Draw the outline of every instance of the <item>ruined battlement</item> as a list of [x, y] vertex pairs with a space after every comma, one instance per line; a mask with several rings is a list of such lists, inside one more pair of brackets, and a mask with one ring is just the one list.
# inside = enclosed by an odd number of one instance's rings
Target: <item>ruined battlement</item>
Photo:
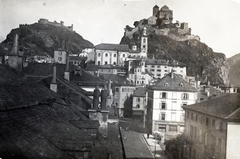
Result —
[[65, 28], [71, 31], [73, 31], [73, 24], [70, 26], [66, 26], [64, 25], [64, 21], [60, 21], [60, 23], [59, 23], [56, 21], [52, 22], [47, 19], [41, 18], [38, 20], [39, 25], [40, 24], [45, 24], [54, 26], [61, 27]]

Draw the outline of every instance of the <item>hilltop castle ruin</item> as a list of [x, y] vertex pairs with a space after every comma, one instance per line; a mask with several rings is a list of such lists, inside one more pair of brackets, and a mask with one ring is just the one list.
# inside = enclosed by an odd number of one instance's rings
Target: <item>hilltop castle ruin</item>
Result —
[[60, 23], [56, 22], [57, 21], [52, 22], [47, 19], [40, 18], [38, 21], [38, 23], [42, 24], [46, 24], [54, 26], [63, 27], [71, 31], [73, 31], [73, 24], [70, 26], [64, 26], [64, 21], [60, 21]]

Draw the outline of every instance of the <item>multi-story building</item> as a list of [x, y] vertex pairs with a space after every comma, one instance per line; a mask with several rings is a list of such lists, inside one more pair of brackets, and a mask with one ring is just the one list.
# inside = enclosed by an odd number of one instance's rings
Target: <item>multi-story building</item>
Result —
[[237, 94], [229, 94], [199, 103], [182, 107], [185, 111], [186, 116], [185, 123], [185, 133], [188, 139], [190, 144], [184, 146], [185, 148], [184, 154], [185, 158], [190, 159], [239, 159], [240, 157], [239, 149], [240, 137], [240, 94], [236, 93]]
[[123, 66], [128, 56], [129, 52], [129, 47], [128, 45], [120, 44], [111, 44], [101, 43], [103, 44], [96, 45], [95, 48], [95, 65], [105, 65], [109, 64], [114, 65], [121, 65]]
[[187, 75], [186, 70], [186, 65], [182, 63], [175, 60], [170, 61], [165, 59], [146, 59], [145, 62], [145, 66], [146, 70], [152, 74], [154, 78], [163, 78], [164, 76], [172, 71], [177, 74], [180, 75], [185, 79]]
[[129, 84], [126, 82], [122, 82], [124, 83], [115, 83], [114, 101], [114, 104], [118, 110], [118, 113], [119, 117], [123, 117], [124, 115], [124, 104], [127, 98], [130, 98], [130, 95], [132, 95], [135, 89], [135, 85]]
[[138, 86], [142, 86], [149, 85], [152, 79], [152, 77], [147, 71], [146, 73], [145, 66], [145, 61], [143, 60], [129, 60], [127, 66], [128, 64], [128, 78], [130, 81], [132, 83]]
[[176, 135], [184, 131], [184, 120], [185, 114], [182, 108], [183, 105], [188, 105], [196, 103], [197, 97], [197, 90], [193, 87], [187, 82], [178, 75], [177, 75], [172, 72], [156, 82], [156, 84], [148, 87], [148, 95], [147, 116], [147, 120], [148, 128], [150, 132], [160, 131], [166, 138]]
[[145, 120], [147, 109], [146, 110], [147, 102], [147, 97], [146, 88], [144, 87], [139, 87], [135, 89], [133, 94], [132, 97], [133, 97], [132, 100], [132, 112], [133, 118], [135, 118], [142, 119], [145, 127]]

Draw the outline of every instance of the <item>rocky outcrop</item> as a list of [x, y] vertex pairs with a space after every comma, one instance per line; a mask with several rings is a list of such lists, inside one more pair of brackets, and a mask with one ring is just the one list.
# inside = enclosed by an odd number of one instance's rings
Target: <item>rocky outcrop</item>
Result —
[[[213, 84], [217, 84], [228, 85], [229, 81], [228, 72], [229, 74], [229, 68], [227, 60], [224, 54], [220, 53], [216, 53], [209, 47], [205, 44], [197, 40], [176, 41], [166, 36], [162, 35], [158, 35], [154, 33], [150, 33], [148, 36], [148, 58], [153, 58], [153, 54], [155, 58], [167, 58], [177, 60], [184, 63], [188, 65], [187, 72], [188, 76], [195, 76], [199, 80], [203, 82], [209, 81]], [[128, 44], [135, 43], [139, 44], [139, 39], [134, 37], [131, 39], [128, 37], [124, 36], [120, 43], [123, 44]]]
[[40, 55], [44, 53], [53, 56], [53, 53], [55, 49], [61, 48], [65, 49], [70, 53], [80, 53], [83, 48], [89, 47], [93, 47], [94, 45], [90, 42], [86, 40], [81, 36], [75, 32], [70, 30], [65, 27], [51, 25], [40, 23], [34, 23], [36, 24], [26, 25], [20, 25], [20, 27], [12, 30], [7, 36], [6, 40], [2, 42], [7, 44], [7, 43], [11, 45], [12, 40], [13, 42], [13, 37], [15, 33], [19, 33], [19, 41], [20, 47], [24, 52], [32, 55], [36, 54], [40, 54]]
[[229, 76], [230, 84], [235, 87], [240, 87], [240, 53], [238, 54], [237, 54], [233, 56], [232, 57], [227, 59], [229, 64], [230, 69], [229, 74]]

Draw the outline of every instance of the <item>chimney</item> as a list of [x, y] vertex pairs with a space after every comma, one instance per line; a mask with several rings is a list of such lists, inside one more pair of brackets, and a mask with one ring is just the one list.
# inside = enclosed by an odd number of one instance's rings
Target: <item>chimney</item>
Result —
[[56, 63], [53, 63], [53, 76], [52, 81], [50, 85], [50, 89], [55, 92], [57, 92], [57, 88], [56, 77]]
[[172, 80], [174, 78], [174, 74], [172, 70], [171, 75]]
[[101, 108], [102, 110], [106, 110], [107, 98], [107, 90], [101, 90]]
[[64, 74], [64, 79], [68, 81], [70, 81], [70, 77], [69, 66], [69, 57], [67, 53], [66, 66], [66, 68]]
[[99, 90], [99, 86], [96, 86], [95, 90], [94, 91], [93, 104], [93, 109], [98, 109], [99, 101], [100, 91]]
[[18, 55], [19, 50], [18, 49], [19, 45], [18, 44], [19, 35], [17, 34], [15, 34], [14, 38], [13, 45], [12, 49], [10, 53], [12, 55]]

